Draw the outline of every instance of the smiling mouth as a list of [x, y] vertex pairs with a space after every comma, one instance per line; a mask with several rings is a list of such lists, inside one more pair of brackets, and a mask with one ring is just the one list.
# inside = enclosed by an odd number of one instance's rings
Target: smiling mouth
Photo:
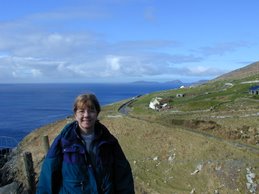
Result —
[[82, 120], [82, 122], [91, 123], [93, 121], [89, 119], [86, 120]]

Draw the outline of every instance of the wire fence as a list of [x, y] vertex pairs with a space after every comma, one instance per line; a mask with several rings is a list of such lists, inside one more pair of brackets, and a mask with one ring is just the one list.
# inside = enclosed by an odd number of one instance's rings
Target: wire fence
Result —
[[2, 166], [6, 163], [8, 159], [8, 155], [11, 153], [12, 149], [12, 148], [16, 147], [18, 143], [16, 139], [11, 137], [5, 136], [0, 136], [0, 168], [2, 168]]
[[[24, 175], [26, 178], [24, 182], [25, 183], [24, 187], [25, 193], [35, 193], [36, 188], [34, 187], [36, 186], [35, 179], [35, 171], [34, 171], [32, 155], [30, 152], [24, 152], [23, 154], [24, 168]], [[14, 138], [5, 136], [0, 136], [0, 170], [3, 169], [4, 169], [2, 172], [5, 172], [5, 163], [13, 156], [9, 156], [13, 149], [14, 148], [18, 145], [18, 141]], [[44, 148], [46, 153], [47, 153], [49, 146], [49, 140], [48, 136], [44, 136], [43, 141]], [[1, 178], [3, 176], [0, 174]], [[0, 183], [1, 185], [1, 181], [0, 179]], [[0, 190], [0, 194], [2, 193]]]

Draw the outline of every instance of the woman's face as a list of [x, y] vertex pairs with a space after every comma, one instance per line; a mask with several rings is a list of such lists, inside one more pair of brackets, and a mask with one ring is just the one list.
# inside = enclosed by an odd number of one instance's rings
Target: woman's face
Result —
[[98, 114], [95, 108], [85, 107], [87, 108], [80, 108], [76, 111], [75, 116], [75, 118], [78, 123], [82, 133], [88, 133], [93, 132], [95, 123], [97, 119]]

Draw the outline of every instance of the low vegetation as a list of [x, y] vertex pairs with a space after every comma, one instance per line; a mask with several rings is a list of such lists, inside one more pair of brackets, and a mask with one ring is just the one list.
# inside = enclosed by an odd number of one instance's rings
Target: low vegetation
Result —
[[[259, 84], [253, 81], [259, 80], [259, 74], [250, 76], [233, 79], [233, 74], [230, 79], [222, 77], [202, 85], [147, 94], [139, 97], [126, 106], [127, 110], [122, 113], [118, 110], [127, 100], [103, 107], [99, 118], [118, 139], [131, 165], [134, 176], [137, 194], [156, 194], [223, 193], [233, 194], [240, 193], [255, 193], [259, 191], [259, 130], [258, 126], [259, 120], [259, 95], [251, 95], [248, 90], [253, 86]], [[45, 153], [42, 144], [42, 136], [49, 135], [50, 143], [68, 121], [69, 122], [74, 118], [67, 118], [34, 131], [23, 140], [16, 151], [16, 155], [5, 166], [5, 170], [9, 167], [7, 183], [16, 180], [26, 189], [26, 178], [23, 174], [21, 153], [27, 151], [32, 153], [34, 163], [36, 182]], [[154, 110], [149, 108], [150, 101], [156, 97], [161, 97], [169, 108]], [[176, 97], [178, 94], [184, 94], [183, 97]]]

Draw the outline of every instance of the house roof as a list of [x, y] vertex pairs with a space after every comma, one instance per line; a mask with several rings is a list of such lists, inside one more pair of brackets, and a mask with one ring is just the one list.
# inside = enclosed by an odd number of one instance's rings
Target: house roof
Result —
[[259, 90], [259, 86], [252, 86], [254, 87], [250, 87], [250, 90]]

